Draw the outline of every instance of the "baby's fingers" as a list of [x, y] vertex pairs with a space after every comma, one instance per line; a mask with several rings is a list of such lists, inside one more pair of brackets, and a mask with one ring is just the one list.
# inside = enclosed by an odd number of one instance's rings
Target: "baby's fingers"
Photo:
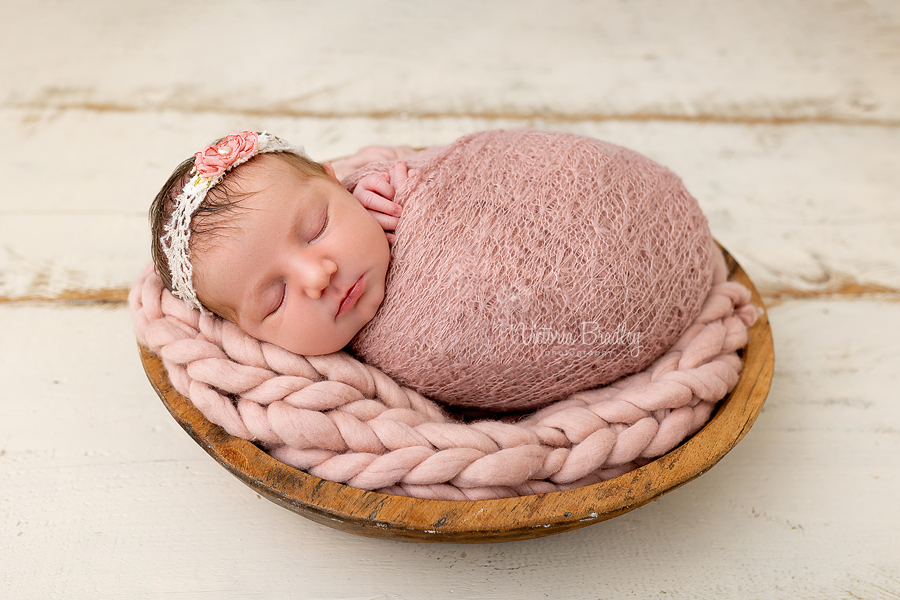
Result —
[[391, 201], [394, 196], [394, 189], [388, 181], [385, 174], [378, 174], [368, 176], [361, 180], [354, 190], [353, 194], [362, 205], [371, 211], [383, 213], [387, 215], [399, 216], [402, 210], [400, 205]]
[[389, 170], [390, 178], [390, 183], [396, 191], [403, 183], [405, 183], [409, 175], [407, 164], [405, 161], [398, 161], [391, 166]]
[[365, 191], [371, 192], [389, 200], [393, 199], [395, 188], [391, 183], [387, 174], [381, 173], [366, 176], [360, 180], [355, 189], [354, 193]]
[[364, 207], [374, 214], [379, 214], [392, 217], [399, 217], [402, 212], [402, 206], [389, 200], [380, 195], [367, 190], [361, 190], [358, 188], [353, 194]]
[[382, 212], [370, 210], [368, 211], [386, 232], [394, 231], [399, 223], [399, 217], [391, 216]]

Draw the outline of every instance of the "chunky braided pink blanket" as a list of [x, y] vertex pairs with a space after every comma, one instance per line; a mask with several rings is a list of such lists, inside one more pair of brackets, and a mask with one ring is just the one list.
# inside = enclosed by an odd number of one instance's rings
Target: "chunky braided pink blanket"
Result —
[[[418, 171], [394, 196], [405, 207], [394, 242], [384, 301], [375, 317], [351, 343], [350, 350], [400, 383], [442, 403], [499, 412], [531, 410], [646, 368], [673, 344], [698, 314], [711, 285], [711, 235], [699, 205], [674, 173], [648, 158], [621, 146], [567, 133], [521, 130], [479, 132], [409, 158], [408, 165]], [[386, 171], [391, 163], [373, 163], [343, 181], [349, 190], [366, 174]]]
[[345, 353], [303, 357], [254, 339], [229, 322], [190, 309], [167, 291], [149, 265], [129, 295], [138, 341], [161, 357], [175, 389], [190, 399], [207, 418], [235, 436], [256, 441], [278, 459], [321, 478], [391, 494], [454, 500], [497, 498], [568, 489], [615, 477], [666, 453], [702, 427], [718, 402], [737, 382], [742, 363], [736, 352], [747, 342], [747, 327], [757, 319], [747, 288], [726, 280], [727, 271], [720, 251], [713, 252], [713, 284], [698, 316], [668, 351], [642, 371], [618, 380], [606, 387], [582, 391], [513, 423], [500, 420], [461, 423], [414, 390], [402, 387], [374, 367], [359, 362]]

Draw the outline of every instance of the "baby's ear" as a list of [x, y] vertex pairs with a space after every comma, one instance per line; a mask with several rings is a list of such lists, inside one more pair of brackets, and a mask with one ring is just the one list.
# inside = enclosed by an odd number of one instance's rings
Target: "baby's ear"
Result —
[[336, 176], [334, 168], [330, 162], [322, 162], [322, 166], [329, 177], [336, 182], [340, 184], [340, 180]]

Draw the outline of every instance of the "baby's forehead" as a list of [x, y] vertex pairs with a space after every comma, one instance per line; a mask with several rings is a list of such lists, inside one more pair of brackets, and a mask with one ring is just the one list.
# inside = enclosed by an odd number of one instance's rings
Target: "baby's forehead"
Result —
[[243, 194], [256, 194], [275, 188], [280, 192], [290, 193], [291, 197], [301, 199], [318, 190], [321, 185], [337, 185], [343, 188], [338, 182], [331, 180], [325, 172], [320, 173], [306, 165], [300, 165], [292, 155], [281, 153], [259, 155], [236, 169], [234, 173], [235, 177], [234, 184]]
[[244, 193], [253, 193], [267, 187], [272, 181], [286, 178], [296, 180], [298, 184], [305, 179], [299, 172], [284, 160], [273, 154], [261, 154], [234, 169], [226, 175], [225, 181], [240, 188]]

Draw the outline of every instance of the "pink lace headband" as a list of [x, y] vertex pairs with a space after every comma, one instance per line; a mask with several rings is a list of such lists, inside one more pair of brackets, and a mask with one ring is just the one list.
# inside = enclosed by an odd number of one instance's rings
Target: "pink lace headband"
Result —
[[192, 308], [205, 312], [197, 297], [192, 278], [193, 272], [189, 254], [190, 230], [191, 219], [204, 200], [208, 192], [219, 183], [228, 171], [242, 164], [258, 154], [276, 152], [289, 152], [306, 157], [304, 150], [266, 132], [243, 131], [231, 133], [215, 144], [211, 144], [195, 154], [195, 160], [190, 179], [176, 199], [171, 217], [165, 228], [165, 233], [160, 239], [171, 273], [172, 293]]

